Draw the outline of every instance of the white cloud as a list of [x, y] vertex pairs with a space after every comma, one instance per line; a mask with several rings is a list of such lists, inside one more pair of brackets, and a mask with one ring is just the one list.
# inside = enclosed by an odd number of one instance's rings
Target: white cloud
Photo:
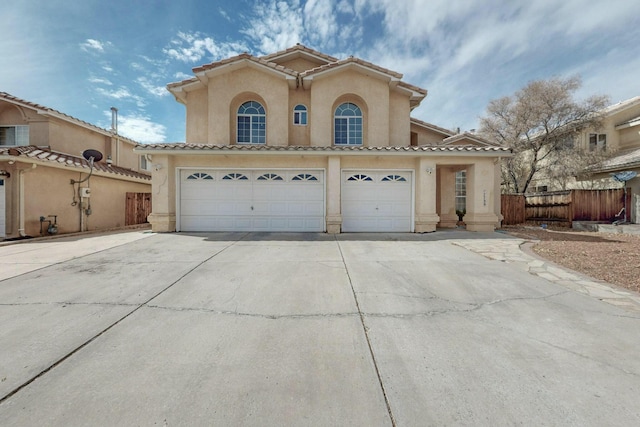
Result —
[[97, 52], [101, 53], [105, 51], [105, 47], [111, 46], [111, 42], [103, 42], [93, 39], [87, 39], [86, 41], [80, 44], [81, 49], [87, 52], [91, 52], [95, 53]]
[[[337, 17], [334, 12], [338, 7], [330, 1], [324, 0], [308, 0], [305, 5], [304, 10], [304, 30], [309, 37], [312, 43], [323, 45], [330, 48], [334, 45], [335, 37], [338, 31]], [[343, 29], [348, 30], [348, 27]]]
[[227, 21], [231, 22], [231, 19], [229, 15], [224, 9], [220, 8], [219, 7], [218, 11], [222, 17], [226, 19]]
[[183, 72], [178, 72], [174, 74], [174, 77], [179, 80], [185, 80], [189, 79], [193, 77], [193, 75], [190, 75]]
[[169, 58], [178, 60], [184, 62], [194, 62], [199, 61], [208, 54], [212, 60], [216, 60], [236, 55], [249, 50], [242, 42], [225, 42], [221, 43], [217, 42], [211, 37], [207, 37], [198, 32], [192, 33], [179, 32], [176, 38], [171, 41], [169, 47], [164, 48], [163, 51]]
[[143, 98], [137, 95], [131, 93], [126, 87], [121, 87], [115, 90], [109, 90], [102, 88], [96, 88], [96, 92], [102, 95], [113, 99], [127, 101], [131, 101], [135, 103], [139, 107], [144, 107], [148, 104]]
[[157, 97], [161, 97], [170, 94], [164, 86], [157, 86], [150, 82], [148, 78], [144, 77], [139, 77], [136, 81], [149, 93]]
[[303, 35], [304, 35], [303, 18], [299, 0], [293, 0], [289, 3], [282, 1], [271, 0], [267, 2], [259, 2], [254, 6], [248, 27], [241, 30], [241, 33], [248, 35], [255, 43], [262, 54], [266, 54], [276, 52], [292, 46], [299, 42], [304, 42]]
[[87, 80], [91, 83], [97, 84], [101, 84], [109, 86], [113, 85], [113, 84], [110, 80], [103, 78], [93, 77], [91, 77]]
[[[142, 115], [118, 115], [118, 133], [140, 143], [160, 143], [165, 141], [166, 137], [166, 126], [153, 122], [148, 116]], [[105, 112], [105, 116], [111, 117], [111, 112]]]

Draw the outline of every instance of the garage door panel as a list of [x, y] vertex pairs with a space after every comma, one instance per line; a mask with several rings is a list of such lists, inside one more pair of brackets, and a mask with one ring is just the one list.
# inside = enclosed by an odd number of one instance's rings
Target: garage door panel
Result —
[[[183, 170], [181, 174], [180, 203], [180, 231], [325, 231], [323, 171], [249, 171], [227, 170], [207, 171]], [[202, 179], [203, 174], [211, 175], [211, 179]], [[307, 181], [308, 177], [315, 177], [315, 180]], [[294, 180], [297, 175], [300, 179]]]
[[346, 232], [412, 232], [412, 176], [411, 172], [387, 171], [344, 171], [342, 177], [342, 215], [343, 219], [342, 230]]

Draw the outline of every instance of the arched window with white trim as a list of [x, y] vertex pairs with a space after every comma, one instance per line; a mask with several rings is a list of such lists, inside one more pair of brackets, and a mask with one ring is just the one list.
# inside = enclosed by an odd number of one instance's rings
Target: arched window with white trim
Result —
[[244, 144], [266, 144], [266, 113], [264, 108], [258, 101], [249, 101], [242, 104], [239, 108], [237, 114], [237, 143]]
[[334, 118], [334, 145], [362, 145], [363, 137], [363, 119], [361, 109], [356, 105], [352, 103], [344, 103], [336, 108]]

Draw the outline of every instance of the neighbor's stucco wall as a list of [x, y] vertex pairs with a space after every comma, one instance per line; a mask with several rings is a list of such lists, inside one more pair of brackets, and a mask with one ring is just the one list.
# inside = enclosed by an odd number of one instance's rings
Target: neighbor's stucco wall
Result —
[[[72, 207], [73, 195], [78, 203], [79, 199], [74, 190], [79, 186], [70, 184], [71, 179], [80, 180], [80, 174], [76, 171], [53, 168], [40, 165], [34, 169], [28, 164], [16, 163], [17, 168], [10, 178], [11, 186], [11, 203], [10, 212], [7, 216], [7, 234], [16, 236], [19, 228], [19, 193], [18, 189], [19, 169], [24, 167], [24, 214], [25, 234], [36, 237], [40, 235], [40, 216], [56, 215], [60, 234], [80, 231], [80, 210], [79, 203]], [[85, 230], [98, 230], [124, 226], [126, 192], [151, 192], [150, 185], [113, 179], [94, 175], [88, 182], [79, 184], [83, 187], [91, 187], [90, 201], [92, 213], [87, 219]], [[83, 173], [82, 178], [87, 176]]]
[[447, 136], [424, 128], [424, 127], [411, 123], [410, 126], [410, 131], [417, 135], [417, 146], [428, 145], [436, 145], [442, 143], [443, 139], [447, 138]]
[[619, 149], [624, 150], [640, 148], [640, 126], [634, 126], [619, 130]]

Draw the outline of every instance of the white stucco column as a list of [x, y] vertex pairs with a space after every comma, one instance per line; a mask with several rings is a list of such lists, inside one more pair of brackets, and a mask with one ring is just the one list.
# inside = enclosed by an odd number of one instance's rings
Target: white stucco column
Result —
[[172, 232], [176, 231], [176, 184], [175, 169], [173, 165], [173, 157], [165, 155], [153, 154], [152, 159], [152, 213], [148, 216], [148, 220], [152, 227], [152, 232]]
[[440, 201], [440, 209], [439, 213], [440, 217], [440, 226], [447, 228], [455, 228], [457, 225], [458, 217], [455, 211], [456, 189], [456, 170], [450, 167], [441, 167], [438, 169], [439, 179], [439, 185], [440, 189], [439, 193]]
[[337, 156], [328, 157], [326, 183], [326, 232], [335, 234], [340, 233], [342, 221], [341, 212], [341, 159]]
[[416, 188], [415, 205], [415, 232], [419, 233], [435, 231], [440, 218], [436, 211], [436, 164], [434, 160], [426, 158], [417, 159], [415, 183]]
[[500, 222], [495, 211], [495, 197], [500, 197], [495, 192], [495, 186], [494, 177], [496, 169], [492, 159], [482, 160], [478, 160], [467, 168], [467, 185], [466, 208], [467, 212], [464, 218], [467, 230], [472, 231], [494, 231], [496, 226]]

